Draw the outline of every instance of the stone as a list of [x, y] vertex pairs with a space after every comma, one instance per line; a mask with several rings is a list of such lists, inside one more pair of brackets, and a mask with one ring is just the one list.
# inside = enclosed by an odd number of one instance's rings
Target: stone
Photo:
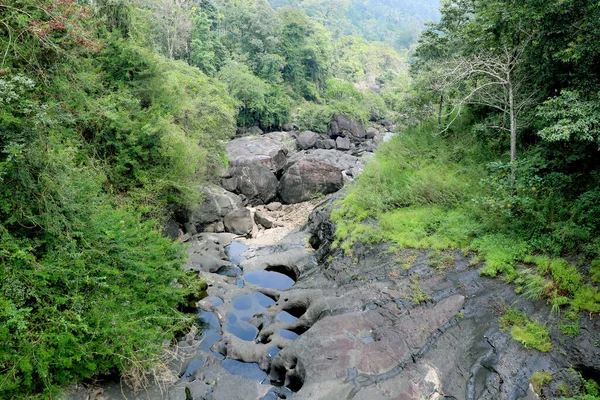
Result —
[[330, 164], [321, 162], [300, 160], [286, 169], [279, 183], [278, 191], [280, 196], [284, 203], [291, 204], [299, 203], [310, 199], [319, 194], [327, 194], [332, 193], [340, 189], [343, 185], [343, 180], [341, 170]]
[[339, 136], [339, 137], [336, 138], [336, 148], [339, 150], [350, 150], [350, 139], [348, 138]]
[[248, 129], [248, 132], [253, 135], [260, 135], [264, 134], [264, 131], [257, 126], [253, 126]]
[[271, 133], [261, 136], [247, 136], [232, 140], [227, 145], [227, 152], [231, 167], [252, 164], [257, 164], [262, 165], [268, 168], [274, 173], [281, 171], [285, 167], [287, 150], [283, 142], [284, 138], [287, 133]]
[[367, 129], [365, 137], [367, 139], [373, 139], [379, 134], [379, 130], [373, 127], [371, 127]]
[[178, 223], [172, 219], [168, 219], [163, 228], [163, 235], [171, 239], [172, 240], [176, 240], [180, 235], [181, 231], [180, 227]]
[[287, 167], [301, 160], [321, 162], [330, 164], [341, 170], [347, 170], [356, 167], [357, 165], [362, 167], [363, 161], [361, 158], [339, 151], [333, 151], [321, 149], [317, 149], [307, 152], [300, 152], [295, 154], [288, 159]]
[[361, 141], [365, 138], [366, 132], [362, 122], [354, 121], [343, 115], [337, 114], [333, 118], [330, 124], [328, 134], [330, 138], [334, 139], [340, 136], [348, 137], [355, 141]]
[[278, 202], [273, 202], [266, 205], [266, 209], [269, 211], [277, 211], [281, 210], [282, 206], [282, 204]]
[[316, 147], [319, 149], [327, 149], [325, 150], [335, 149], [336, 145], [336, 144], [335, 140], [331, 139], [321, 139], [316, 141]]
[[[204, 196], [204, 200], [197, 208], [192, 210], [189, 218], [189, 222], [199, 233], [207, 225], [222, 219], [226, 215], [242, 206], [242, 201], [240, 197], [216, 185], [211, 185], [203, 188], [202, 191]], [[189, 228], [187, 231], [193, 233]]]
[[297, 143], [299, 148], [303, 150], [306, 150], [314, 147], [316, 144], [319, 137], [317, 133], [310, 131], [305, 131], [300, 134], [297, 139]]
[[[250, 163], [233, 167], [229, 170], [232, 178], [225, 180], [227, 190], [235, 186], [234, 192], [243, 195], [248, 199], [248, 204], [255, 205], [265, 204], [274, 199], [277, 193], [277, 187], [278, 183], [277, 179], [271, 170], [265, 166], [255, 163]], [[231, 182], [234, 181], [235, 185]]]
[[275, 221], [265, 213], [264, 213], [260, 211], [256, 211], [254, 215], [254, 219], [256, 223], [262, 225], [264, 228], [269, 229], [275, 226]]
[[239, 235], [247, 235], [252, 232], [253, 228], [253, 222], [251, 212], [248, 208], [242, 208], [231, 212], [224, 217], [224, 221], [225, 231], [233, 233]]

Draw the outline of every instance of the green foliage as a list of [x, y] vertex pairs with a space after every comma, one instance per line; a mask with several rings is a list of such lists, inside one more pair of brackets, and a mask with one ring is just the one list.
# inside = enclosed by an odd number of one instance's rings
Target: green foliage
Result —
[[521, 343], [527, 348], [532, 348], [542, 352], [547, 352], [552, 349], [552, 345], [548, 328], [541, 324], [531, 320], [524, 314], [520, 312], [515, 307], [507, 310], [505, 314], [500, 319], [501, 326], [504, 330], [508, 330], [510, 327], [510, 333], [513, 339]]
[[551, 374], [544, 370], [540, 370], [535, 372], [530, 378], [529, 380], [532, 385], [534, 390], [536, 394], [541, 394], [543, 387], [548, 385], [552, 382], [553, 378]]

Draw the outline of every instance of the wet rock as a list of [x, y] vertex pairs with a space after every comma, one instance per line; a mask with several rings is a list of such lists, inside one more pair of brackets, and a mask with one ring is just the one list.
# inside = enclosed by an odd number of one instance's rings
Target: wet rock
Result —
[[278, 191], [281, 198], [286, 204], [293, 204], [302, 202], [310, 199], [317, 195], [332, 193], [340, 189], [343, 185], [343, 178], [340, 170], [332, 165], [327, 163], [312, 161], [301, 160], [286, 169], [279, 183]]
[[336, 138], [336, 148], [339, 150], [345, 151], [346, 150], [350, 150], [351, 145], [350, 140], [349, 138], [343, 137], [342, 138], [341, 136]]
[[202, 188], [204, 199], [200, 205], [192, 211], [188, 222], [198, 231], [202, 231], [205, 226], [221, 219], [226, 215], [242, 206], [242, 201], [240, 197], [233, 193], [227, 191], [219, 186], [213, 185]]
[[254, 205], [265, 204], [272, 200], [277, 195], [277, 186], [278, 182], [276, 177], [270, 169], [263, 165], [251, 163], [237, 166], [230, 168], [230, 173], [232, 177], [224, 181], [222, 185], [228, 189], [233, 188], [234, 192], [245, 196], [248, 200], [249, 204]]
[[297, 139], [297, 143], [299, 148], [303, 150], [306, 150], [312, 148], [316, 145], [319, 136], [317, 133], [309, 131], [305, 131], [300, 134]]
[[284, 135], [276, 133], [270, 133], [262, 136], [248, 136], [232, 140], [227, 145], [227, 151], [231, 166], [247, 165], [252, 163], [262, 165], [270, 169], [273, 173], [277, 173], [285, 166], [287, 150], [283, 142]]
[[332, 121], [331, 121], [328, 133], [329, 137], [334, 139], [340, 136], [347, 137], [355, 141], [361, 141], [365, 138], [366, 132], [364, 127], [361, 122], [354, 121], [343, 115], [337, 115], [334, 116]]
[[275, 221], [270, 217], [266, 214], [260, 211], [256, 211], [254, 215], [255, 222], [258, 224], [262, 225], [264, 228], [269, 229], [275, 226]]
[[247, 235], [252, 232], [253, 228], [253, 221], [250, 209], [243, 208], [234, 211], [228, 214], [224, 217], [224, 221], [225, 231], [233, 233], [239, 235]]
[[331, 149], [335, 149], [336, 145], [336, 143], [334, 139], [321, 139], [316, 141], [316, 148], [321, 149], [329, 150]]

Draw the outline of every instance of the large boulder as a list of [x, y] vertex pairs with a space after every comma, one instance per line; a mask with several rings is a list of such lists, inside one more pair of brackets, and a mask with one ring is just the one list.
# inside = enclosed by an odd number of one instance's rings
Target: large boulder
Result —
[[246, 208], [243, 208], [233, 211], [225, 216], [224, 219], [225, 231], [239, 235], [247, 235], [252, 232], [253, 228], [253, 223], [252, 214], [250, 210]]
[[349, 138], [354, 141], [361, 141], [365, 138], [366, 134], [365, 128], [361, 122], [351, 120], [345, 116], [337, 114], [333, 118], [330, 124], [328, 133], [330, 137], [334, 139], [340, 136]]
[[317, 149], [304, 152], [299, 152], [295, 154], [288, 159], [287, 167], [302, 160], [331, 164], [340, 170], [347, 170], [359, 167], [362, 169], [364, 162], [361, 158], [339, 151], [333, 151], [321, 149]]
[[310, 131], [305, 131], [300, 134], [297, 139], [297, 143], [299, 148], [303, 150], [306, 150], [315, 147], [316, 144], [318, 139], [319, 139], [319, 135], [317, 133]]
[[235, 166], [230, 169], [231, 178], [222, 181], [222, 186], [239, 194], [243, 194], [251, 205], [258, 205], [267, 203], [276, 197], [278, 181], [276, 177], [270, 169], [263, 165], [252, 163], [244, 165]]
[[326, 194], [335, 192], [343, 187], [343, 180], [341, 170], [328, 163], [319, 162], [313, 161], [301, 160], [288, 167], [280, 180], [278, 189], [281, 199], [288, 204], [294, 204], [306, 201], [319, 194]]
[[226, 215], [242, 206], [242, 199], [235, 194], [215, 185], [203, 187], [202, 191], [204, 196], [202, 203], [195, 209], [191, 211], [189, 222], [190, 226], [200, 232], [207, 225], [220, 220]]
[[261, 136], [248, 136], [232, 140], [227, 145], [228, 156], [231, 166], [241, 166], [251, 164], [257, 164], [262, 165], [268, 168], [274, 173], [281, 171], [285, 167], [287, 150], [283, 142], [283, 134], [271, 133]]

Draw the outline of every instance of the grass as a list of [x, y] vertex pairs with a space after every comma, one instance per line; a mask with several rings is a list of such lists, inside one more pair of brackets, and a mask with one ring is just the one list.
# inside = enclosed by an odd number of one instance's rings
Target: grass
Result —
[[548, 352], [552, 349], [552, 345], [548, 328], [537, 322], [531, 320], [526, 314], [522, 313], [517, 308], [509, 308], [500, 319], [501, 328], [507, 331], [510, 327], [510, 333], [512, 338], [527, 348], [532, 348], [542, 352]]

